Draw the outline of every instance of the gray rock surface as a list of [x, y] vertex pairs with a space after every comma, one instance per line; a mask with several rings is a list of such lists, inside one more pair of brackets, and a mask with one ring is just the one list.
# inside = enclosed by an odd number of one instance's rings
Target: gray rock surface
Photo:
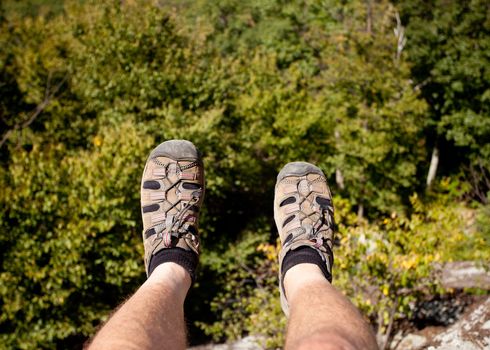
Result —
[[456, 288], [460, 289], [465, 288], [480, 288], [490, 290], [490, 268], [487, 263], [486, 266], [470, 261], [460, 261], [456, 262], [446, 263], [442, 269], [441, 280], [442, 285], [447, 288]]
[[490, 296], [485, 300], [474, 307], [469, 312], [465, 313], [465, 316], [453, 325], [443, 332], [435, 336], [432, 341], [432, 345], [427, 348], [429, 350], [454, 350], [458, 349], [473, 350], [490, 349], [490, 323]]
[[429, 335], [422, 331], [416, 334], [410, 334], [406, 335], [401, 339], [397, 336], [392, 343], [392, 349], [401, 350], [490, 350], [490, 296], [487, 296], [481, 301], [468, 308], [457, 322], [443, 330]]
[[404, 349], [420, 349], [425, 345], [427, 344], [427, 338], [421, 335], [413, 334], [407, 334], [399, 343], [398, 340], [400, 340], [395, 338], [393, 343], [397, 344], [395, 349], [399, 350]]
[[261, 350], [265, 349], [260, 345], [260, 338], [255, 336], [248, 336], [233, 343], [225, 344], [211, 344], [198, 346], [189, 348], [188, 350]]

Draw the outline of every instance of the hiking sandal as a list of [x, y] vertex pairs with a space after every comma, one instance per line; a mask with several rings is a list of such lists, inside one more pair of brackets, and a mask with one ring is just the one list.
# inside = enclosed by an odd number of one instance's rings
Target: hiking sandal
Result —
[[[151, 274], [150, 267], [152, 258], [161, 251], [166, 249], [173, 254], [179, 253], [179, 249], [169, 249], [178, 247], [186, 252], [193, 252], [197, 257], [191, 256], [194, 261], [191, 265], [197, 265], [197, 258], [199, 254], [199, 246], [198, 225], [199, 211], [203, 201], [205, 189], [203, 164], [199, 152], [191, 142], [184, 140], [171, 140], [162, 143], [152, 151], [146, 163], [141, 182], [141, 206], [143, 222], [143, 238], [145, 253], [144, 259], [147, 276]], [[194, 268], [188, 268], [193, 279]]]
[[323, 173], [318, 167], [306, 162], [294, 162], [286, 164], [278, 175], [275, 188], [274, 209], [274, 217], [282, 246], [279, 256], [279, 263], [280, 269], [279, 274], [281, 301], [281, 306], [284, 312], [288, 317], [289, 309], [283, 285], [284, 276], [288, 268], [293, 266], [283, 266], [284, 259], [288, 253], [295, 253], [305, 247], [309, 247], [318, 253], [321, 259], [314, 255], [315, 260], [320, 262], [319, 266], [326, 277], [331, 282], [332, 277], [334, 221], [334, 212], [331, 193]]

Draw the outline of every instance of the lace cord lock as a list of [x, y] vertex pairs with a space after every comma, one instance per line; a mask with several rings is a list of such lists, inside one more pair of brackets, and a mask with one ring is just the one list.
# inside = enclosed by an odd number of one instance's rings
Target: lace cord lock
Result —
[[163, 243], [166, 248], [170, 248], [171, 246], [171, 242], [172, 242], [171, 238], [171, 234], [169, 232], [165, 232], [163, 235]]
[[314, 247], [316, 248], [320, 248], [323, 244], [323, 238], [321, 237], [317, 237], [314, 239], [315, 243]]

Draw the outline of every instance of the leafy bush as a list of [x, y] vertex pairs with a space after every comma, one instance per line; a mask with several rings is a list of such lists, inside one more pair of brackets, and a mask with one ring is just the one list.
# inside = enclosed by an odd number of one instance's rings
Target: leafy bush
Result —
[[[0, 321], [2, 328], [1, 340], [5, 346], [24, 348], [51, 347], [58, 341], [65, 345], [92, 334], [96, 325], [107, 316], [113, 306], [125, 298], [128, 290], [134, 289], [142, 280], [141, 267], [142, 250], [134, 213], [138, 211], [138, 197], [140, 164], [153, 140], [143, 135], [128, 123], [117, 127], [105, 128], [93, 139], [94, 149], [67, 156], [64, 144], [37, 145], [29, 152], [21, 150], [12, 155], [8, 175], [2, 174], [5, 181], [10, 184], [1, 193], [2, 257], [1, 287], [2, 311]], [[120, 138], [121, 133], [127, 137]]]
[[[206, 203], [201, 221], [203, 241], [202, 269], [188, 308], [200, 328], [217, 339], [232, 339], [246, 333], [263, 334], [267, 348], [282, 345], [284, 322], [277, 299], [276, 237], [272, 221], [272, 197], [276, 173], [286, 162], [304, 159], [323, 167], [335, 192], [341, 248], [337, 250], [336, 284], [357, 303], [383, 334], [389, 333], [389, 324], [409, 314], [414, 300], [441, 289], [431, 281], [431, 264], [453, 258], [488, 260], [487, 206], [481, 208], [476, 221], [479, 229], [463, 226], [474, 221], [474, 211], [453, 199], [452, 190], [461, 194], [461, 184], [443, 179], [440, 186], [446, 193], [420, 199], [425, 180], [427, 151], [435, 124], [446, 128], [442, 134], [461, 152], [470, 147], [471, 157], [456, 155], [443, 169], [454, 176], [469, 164], [479, 184], [484, 183], [488, 173], [479, 150], [486, 149], [484, 112], [475, 101], [459, 110], [453, 100], [448, 116], [434, 115], [429, 96], [439, 86], [448, 97], [459, 85], [439, 79], [420, 95], [420, 86], [413, 85], [414, 70], [427, 56], [405, 53], [395, 7], [388, 0], [373, 2], [369, 12], [363, 1], [271, 1], [267, 3], [235, 0], [186, 2], [176, 7], [173, 1], [154, 6], [144, 1], [66, 1], [62, 10], [58, 2], [37, 14], [31, 9], [41, 8], [36, 0], [17, 6], [8, 0], [0, 5], [0, 187], [0, 308], [0, 342], [6, 348], [78, 348], [119, 302], [132, 293], [144, 278], [140, 237], [139, 179], [148, 151], [161, 141], [174, 138], [189, 138], [203, 151], [207, 177]], [[488, 79], [479, 79], [477, 96], [484, 102]], [[475, 20], [466, 16], [468, 27], [482, 27], [482, 10]], [[458, 43], [472, 35], [464, 27], [458, 32]], [[485, 47], [478, 37], [473, 55], [481, 55]], [[479, 186], [479, 199], [483, 201], [486, 186]], [[439, 70], [452, 72], [445, 59]], [[28, 16], [15, 13], [16, 9], [26, 9]], [[455, 13], [468, 11], [455, 5]], [[416, 71], [417, 83], [425, 78]], [[473, 123], [466, 129], [466, 115]]]

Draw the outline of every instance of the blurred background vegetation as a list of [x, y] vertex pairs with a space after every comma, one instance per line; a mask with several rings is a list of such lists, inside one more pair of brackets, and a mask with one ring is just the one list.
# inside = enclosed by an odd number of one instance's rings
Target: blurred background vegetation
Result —
[[278, 248], [272, 217], [272, 199], [276, 173], [287, 161], [304, 160], [318, 164], [325, 171], [335, 196], [338, 229], [334, 283], [359, 306], [385, 344], [403, 321], [411, 318], [417, 303], [438, 294], [451, 293], [437, 281], [437, 265], [462, 259], [487, 264], [490, 258], [490, 15], [490, 4], [483, 0], [349, 0], [197, 0], [121, 1], [2, 0], [0, 7], [0, 348], [80, 348], [101, 321], [145, 280], [140, 234], [139, 181], [148, 152], [158, 143], [173, 138], [190, 139], [203, 151], [207, 175], [207, 194], [201, 224], [203, 248], [199, 276], [186, 305], [192, 343], [232, 340], [247, 334], [261, 335], [265, 348], [282, 346], [285, 321], [278, 302], [276, 253]]

